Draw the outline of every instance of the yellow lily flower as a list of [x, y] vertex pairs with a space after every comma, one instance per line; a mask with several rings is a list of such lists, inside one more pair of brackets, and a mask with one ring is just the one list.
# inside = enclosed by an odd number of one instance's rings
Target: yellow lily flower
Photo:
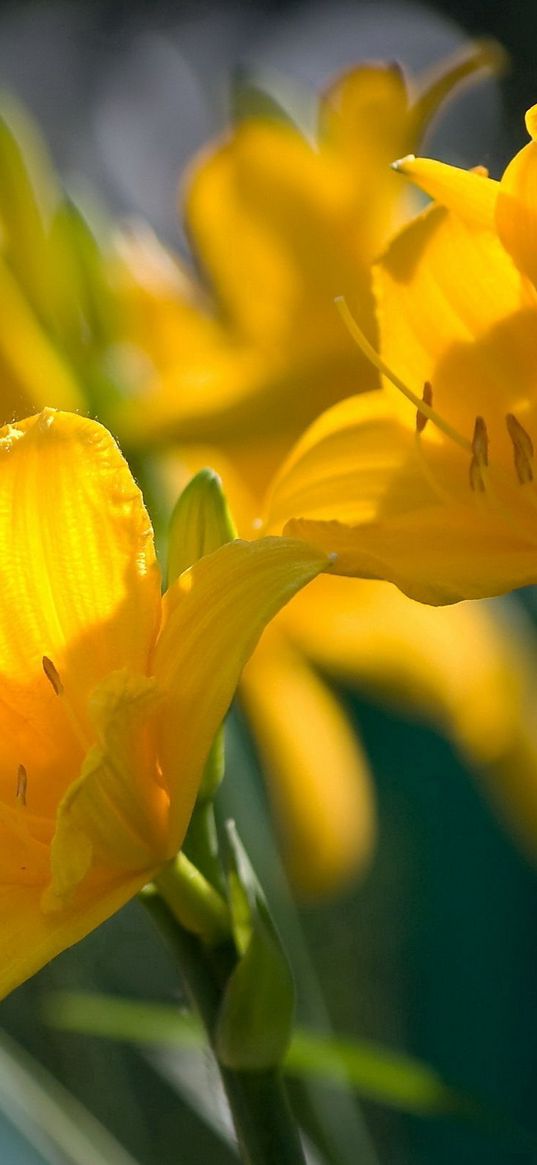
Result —
[[[537, 271], [533, 250], [534, 183], [537, 145], [533, 142], [516, 156], [499, 183], [480, 171], [466, 172], [426, 159], [406, 158], [396, 166], [442, 202], [428, 209], [396, 237], [377, 268], [375, 279], [381, 336], [379, 357], [344, 308], [351, 332], [384, 375], [384, 388], [347, 401], [323, 415], [295, 448], [275, 487], [271, 505], [272, 520], [295, 536], [301, 535], [340, 555], [336, 567], [342, 573], [389, 579], [414, 599], [433, 604], [497, 594], [537, 581], [536, 506], [533, 444], [537, 398], [537, 301], [533, 278]], [[528, 129], [536, 130], [536, 110], [528, 115]]]
[[0, 430], [0, 543], [2, 550], [0, 609], [1, 728], [0, 867], [1, 935], [0, 996], [111, 915], [174, 856], [182, 843], [209, 748], [233, 695], [241, 668], [264, 626], [287, 599], [326, 565], [325, 557], [300, 544], [280, 539], [229, 543], [185, 571], [162, 599], [150, 521], [129, 469], [110, 434], [97, 423], [74, 415], [50, 410]]
[[[402, 184], [388, 167], [397, 143], [415, 141], [452, 86], [477, 67], [494, 63], [489, 48], [480, 48], [419, 87], [418, 97], [410, 98], [399, 69], [364, 65], [338, 80], [321, 100], [318, 147], [315, 151], [292, 126], [248, 118], [222, 146], [205, 154], [186, 182], [186, 224], [192, 244], [213, 298], [146, 233], [123, 236], [118, 277], [131, 326], [126, 338], [153, 362], [139, 364], [140, 392], [116, 418], [128, 438], [177, 438], [183, 461], [193, 470], [209, 463], [221, 473], [239, 528], [250, 536], [270, 477], [304, 424], [337, 397], [378, 384], [374, 370], [353, 346], [334, 309], [333, 296], [346, 290], [363, 327], [374, 338], [369, 265], [402, 215]], [[311, 896], [334, 891], [369, 864], [375, 836], [375, 813], [367, 759], [318, 668], [316, 627], [327, 627], [327, 654], [342, 595], [337, 582], [329, 577], [316, 587], [313, 603], [293, 602], [287, 620], [271, 626], [245, 671], [240, 690], [269, 779], [269, 788], [283, 836], [284, 854], [296, 888]], [[347, 639], [354, 680], [370, 670], [363, 621]], [[455, 733], [462, 724], [450, 711], [451, 678], [434, 710]], [[392, 620], [391, 652], [385, 651], [385, 687], [390, 689], [401, 639]], [[382, 617], [387, 609], [386, 591], [370, 584], [368, 608], [377, 594]], [[438, 662], [427, 626], [421, 639], [429, 645], [432, 672]], [[413, 686], [417, 704], [429, 707], [423, 684]], [[307, 609], [311, 625], [311, 648], [300, 611]], [[363, 586], [354, 585], [357, 610], [363, 606]], [[491, 642], [497, 642], [491, 617], [486, 623]], [[350, 583], [345, 592], [346, 610], [351, 606]], [[338, 673], [337, 651], [328, 670]]]
[[[212, 463], [222, 474], [241, 528], [249, 537], [271, 474], [307, 420], [340, 395], [376, 384], [375, 372], [350, 341], [333, 308], [332, 297], [346, 288], [363, 327], [374, 337], [368, 266], [402, 213], [403, 185], [386, 164], [395, 154], [411, 149], [451, 88], [481, 66], [494, 67], [497, 51], [483, 46], [419, 85], [411, 98], [397, 68], [362, 66], [337, 81], [321, 100], [318, 150], [313, 150], [293, 127], [249, 119], [228, 141], [193, 169], [187, 192], [187, 222], [199, 260], [215, 293], [213, 299], [147, 234], [125, 235], [116, 283], [120, 308], [130, 324], [122, 336], [113, 332], [104, 355], [117, 361], [123, 381], [140, 389], [113, 422], [127, 438], [178, 434], [183, 456], [192, 469]], [[287, 860], [295, 885], [308, 894], [333, 891], [368, 864], [374, 839], [374, 807], [367, 760], [318, 668], [372, 683], [367, 628], [349, 616], [352, 602], [365, 611], [378, 596], [379, 612], [392, 633], [379, 640], [378, 659], [384, 659], [384, 687], [390, 691], [401, 670], [396, 658], [402, 644], [393, 619], [388, 625], [386, 590], [369, 583], [367, 606], [362, 584], [342, 584], [327, 578], [317, 585], [313, 604], [293, 603], [285, 625], [270, 627], [247, 669], [241, 690], [270, 779], [270, 790], [285, 837]], [[80, 346], [79, 332], [92, 343], [91, 314], [81, 292], [104, 276], [92, 266], [79, 288], [76, 237], [57, 213], [60, 200], [46, 163], [41, 160], [39, 190], [35, 189], [37, 146], [30, 150], [32, 166], [11, 154], [0, 210], [12, 268], [38, 318], [49, 320], [45, 331], [85, 384], [92, 351]], [[16, 344], [17, 329], [7, 330], [16, 351], [27, 353], [26, 385], [38, 406], [45, 398], [36, 379], [41, 370], [32, 360], [33, 344]], [[463, 738], [463, 724], [451, 711], [449, 668], [433, 714]], [[347, 657], [355, 659], [350, 671], [336, 648], [335, 625], [340, 610], [348, 610]], [[319, 656], [316, 629], [323, 625], [332, 648], [331, 667]], [[432, 677], [438, 661], [428, 625], [420, 637], [429, 646]], [[424, 684], [414, 682], [415, 703], [428, 709]], [[238, 219], [241, 225], [231, 253], [225, 242]], [[27, 410], [26, 397], [18, 398], [7, 415]], [[99, 415], [110, 416], [111, 402], [101, 394]], [[311, 618], [309, 646], [301, 610]], [[489, 618], [489, 640], [496, 645], [497, 635]], [[50, 302], [41, 294], [45, 270]], [[60, 383], [49, 371], [44, 384]], [[199, 450], [194, 442], [218, 442]]]

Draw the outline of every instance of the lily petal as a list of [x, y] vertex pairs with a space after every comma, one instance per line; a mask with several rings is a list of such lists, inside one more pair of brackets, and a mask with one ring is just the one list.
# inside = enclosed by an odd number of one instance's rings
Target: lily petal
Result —
[[483, 38], [462, 49], [457, 49], [451, 56], [436, 64], [419, 78], [419, 92], [413, 103], [412, 111], [415, 128], [414, 135], [417, 141], [429, 126], [432, 120], [441, 109], [444, 103], [466, 86], [468, 82], [475, 84], [476, 74], [483, 73], [495, 76], [502, 75], [509, 64], [509, 57], [500, 44], [489, 38]]
[[165, 597], [167, 617], [155, 651], [154, 670], [159, 688], [165, 695], [165, 703], [159, 717], [160, 758], [163, 776], [171, 797], [171, 852], [180, 847], [196, 794], [200, 775], [214, 736], [226, 713], [245, 662], [253, 650], [265, 625], [297, 591], [327, 566], [326, 556], [301, 543], [283, 539], [262, 539], [251, 543], [237, 541], [227, 544], [198, 562], [177, 580]]
[[[78, 416], [48, 411], [0, 431], [0, 673], [2, 677], [0, 700], [0, 725], [4, 742], [0, 775], [0, 795], [8, 804], [13, 803], [17, 767], [24, 764], [28, 774], [28, 802], [33, 812], [51, 815], [64, 789], [77, 777], [91, 731], [86, 718], [87, 697], [102, 677], [122, 666], [144, 673], [156, 633], [159, 614], [159, 580], [150, 525], [141, 496], [112, 437], [103, 428]], [[48, 659], [48, 679], [44, 669], [43, 658]]]
[[45, 914], [41, 908], [42, 887], [35, 885], [0, 885], [0, 912], [2, 919], [0, 938], [0, 994], [1, 998], [39, 970], [55, 956], [80, 940], [118, 910], [141, 889], [147, 880], [146, 874], [138, 874], [127, 880], [122, 879], [106, 884], [95, 882], [82, 900], [59, 914]]
[[269, 522], [291, 537], [300, 537], [337, 556], [331, 569], [335, 573], [392, 581], [411, 598], [434, 605], [501, 593], [537, 580], [537, 558], [532, 501], [513, 486], [514, 507], [528, 507], [523, 526], [512, 520], [512, 513], [483, 495], [476, 495], [470, 489], [464, 455], [457, 447], [445, 449], [432, 443], [426, 450], [395, 417], [383, 392], [354, 397], [329, 411], [307, 433], [291, 455], [275, 485], [269, 508]]
[[485, 172], [478, 170], [464, 170], [435, 160], [409, 155], [393, 163], [393, 169], [411, 180], [440, 204], [456, 212], [467, 224], [483, 229], [494, 230], [496, 208], [500, 186], [499, 182], [488, 177]]
[[94, 691], [91, 700], [91, 715], [98, 742], [86, 757], [80, 777], [68, 789], [58, 811], [57, 827], [52, 846], [52, 884], [45, 897], [45, 909], [62, 910], [94, 864], [101, 870], [111, 871], [111, 880], [116, 880], [121, 872], [128, 881], [135, 872], [153, 869], [173, 854], [166, 849], [166, 816], [169, 799], [159, 783], [155, 765], [154, 715], [160, 701], [154, 679], [121, 671], [112, 674]]
[[283, 338], [290, 340], [293, 357], [304, 355], [311, 361], [316, 352], [341, 349], [341, 330], [332, 305], [336, 294], [355, 296], [358, 279], [363, 300], [366, 293], [365, 273], [359, 269], [352, 246], [355, 205], [352, 177], [348, 168], [323, 158], [293, 127], [256, 120], [243, 122], [228, 142], [198, 165], [191, 178], [186, 197], [186, 218], [198, 255], [214, 286], [224, 314], [242, 341], [260, 345], [265, 354], [274, 357]]
[[352, 183], [355, 221], [354, 233], [364, 260], [369, 262], [379, 253], [391, 225], [396, 202], [402, 200], [402, 192], [389, 168], [390, 161], [409, 147], [410, 120], [408, 91], [402, 71], [396, 64], [367, 64], [350, 70], [335, 80], [322, 97], [319, 112], [319, 133], [321, 146], [328, 158], [332, 152], [334, 166], [343, 163], [347, 166]]
[[269, 779], [268, 787], [283, 837], [284, 855], [292, 882], [303, 895], [316, 897], [333, 893], [366, 869], [371, 857], [375, 834], [375, 816], [371, 778], [366, 758], [337, 700], [303, 655], [272, 625], [245, 669], [240, 690]]
[[[512, 410], [526, 427], [530, 423], [530, 403], [537, 387], [537, 338], [534, 322], [534, 308], [528, 294], [528, 286], [492, 232], [470, 228], [457, 214], [435, 207], [404, 229], [396, 238], [374, 273], [381, 339], [381, 353], [387, 365], [421, 397], [425, 381], [431, 383], [433, 408], [466, 438], [471, 438], [477, 414], [485, 418], [491, 443], [491, 456], [512, 467], [512, 448], [506, 428], [505, 415]], [[416, 413], [399, 392], [387, 385], [397, 414], [413, 428]]]
[[537, 172], [537, 120], [535, 113], [537, 107], [533, 107], [526, 116], [526, 123], [528, 131], [533, 140], [516, 155], [506, 168], [501, 181], [497, 209], [496, 221], [498, 232], [503, 244], [521, 271], [530, 277], [533, 283], [537, 283], [537, 196], [536, 192]]

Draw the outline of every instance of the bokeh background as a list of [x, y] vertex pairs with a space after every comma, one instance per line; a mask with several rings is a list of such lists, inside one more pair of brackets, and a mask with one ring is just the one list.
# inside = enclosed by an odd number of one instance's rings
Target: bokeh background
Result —
[[[301, 1017], [313, 1021], [325, 1007], [335, 1030], [419, 1056], [459, 1089], [486, 1099], [498, 1114], [506, 1112], [529, 1132], [517, 1138], [501, 1124], [476, 1126], [462, 1119], [410, 1115], [360, 1098], [360, 1116], [348, 1094], [334, 1088], [316, 1099], [337, 1113], [350, 1165], [510, 1165], [537, 1160], [537, 876], [494, 815], [473, 776], [464, 770], [447, 740], [424, 726], [342, 689], [340, 695], [363, 737], [375, 776], [380, 825], [377, 851], [368, 875], [334, 900], [298, 906], [292, 899], [280, 864], [254, 748], [239, 710], [230, 719], [228, 773], [219, 812], [236, 816], [290, 949], [300, 989]], [[203, 0], [169, 3], [42, 3], [0, 5], [0, 87], [23, 101], [45, 135], [67, 188], [90, 213], [147, 219], [165, 241], [181, 251], [186, 246], [175, 204], [178, 179], [196, 151], [226, 127], [245, 77], [299, 108], [305, 126], [312, 115], [314, 91], [339, 70], [367, 58], [398, 59], [411, 70], [419, 69], [475, 35], [493, 35], [511, 54], [511, 70], [499, 81], [485, 82], [451, 108], [431, 146], [445, 159], [459, 165], [487, 164], [494, 175], [524, 140], [523, 110], [537, 99], [535, 56], [537, 5], [463, 0], [432, 3], [376, 2], [232, 3]], [[201, 1161], [225, 1165], [235, 1160], [218, 1099], [215, 1072], [206, 1055], [190, 1050], [137, 1047], [59, 1032], [42, 1020], [48, 993], [61, 989], [94, 989], [134, 999], [181, 1000], [175, 970], [135, 903], [1, 1004], [0, 1019], [7, 1041], [0, 1045], [0, 1158], [11, 1165], [90, 1160], [93, 1137], [110, 1165], [198, 1165]], [[33, 1057], [118, 1139], [113, 1144], [61, 1095], [31, 1092], [26, 1062], [16, 1058], [9, 1037]], [[71, 1120], [71, 1149], [59, 1147], [53, 1126], [60, 1123], [57, 1103]], [[87, 1158], [75, 1155], [73, 1128], [87, 1141]], [[532, 615], [532, 595], [522, 600]]]

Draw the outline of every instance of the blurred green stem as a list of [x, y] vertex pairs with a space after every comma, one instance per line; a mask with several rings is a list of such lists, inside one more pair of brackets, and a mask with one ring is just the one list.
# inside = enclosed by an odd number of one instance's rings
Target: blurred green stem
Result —
[[[218, 1063], [221, 1078], [234, 1122], [239, 1148], [244, 1165], [306, 1165], [298, 1130], [291, 1111], [280, 1072], [276, 1070], [253, 1072], [232, 1070]], [[214, 1036], [224, 985], [235, 964], [236, 954], [231, 941], [210, 948], [181, 925], [169, 904], [156, 889], [146, 891], [141, 899], [177, 960], [193, 1005], [199, 1013], [214, 1051]]]

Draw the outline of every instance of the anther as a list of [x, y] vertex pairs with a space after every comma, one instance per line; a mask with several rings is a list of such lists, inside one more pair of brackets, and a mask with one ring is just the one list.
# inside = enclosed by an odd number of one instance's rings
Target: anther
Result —
[[534, 446], [530, 436], [518, 420], [515, 415], [510, 413], [506, 415], [506, 426], [513, 445], [513, 451], [515, 470], [520, 484], [526, 484], [532, 481], [534, 476], [532, 463], [534, 454]]
[[473, 491], [478, 492], [484, 492], [485, 488], [484, 470], [488, 465], [488, 435], [485, 421], [483, 417], [477, 416], [475, 421], [474, 430], [472, 441], [472, 456], [469, 473], [470, 486]]
[[27, 771], [24, 765], [20, 764], [18, 767], [17, 775], [16, 796], [17, 801], [21, 806], [25, 807], [27, 803], [27, 786], [28, 782]]
[[[429, 418], [426, 414], [419, 409], [417, 409], [416, 416], [416, 431], [418, 435], [423, 432]], [[430, 408], [432, 407], [433, 396], [432, 391], [432, 387], [429, 381], [426, 381], [423, 387], [422, 402]]]
[[46, 656], [43, 656], [42, 661], [43, 670], [53, 689], [56, 695], [61, 696], [64, 690], [59, 674], [54, 664], [50, 658]]

